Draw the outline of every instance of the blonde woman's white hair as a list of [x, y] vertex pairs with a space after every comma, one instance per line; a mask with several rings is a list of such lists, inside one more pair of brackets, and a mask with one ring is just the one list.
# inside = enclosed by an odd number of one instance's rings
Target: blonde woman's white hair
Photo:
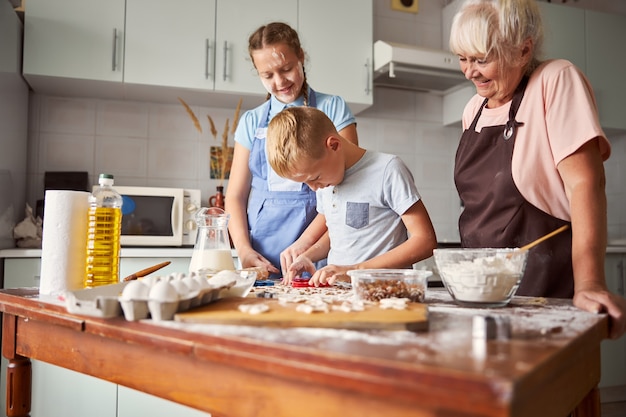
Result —
[[540, 64], [543, 45], [543, 29], [540, 11], [538, 6], [534, 0], [466, 0], [453, 18], [450, 36], [450, 50], [455, 54], [468, 57], [477, 56], [498, 61], [500, 70], [517, 64], [519, 52], [527, 40], [531, 40], [533, 49], [531, 59], [526, 62], [525, 73], [529, 74]]

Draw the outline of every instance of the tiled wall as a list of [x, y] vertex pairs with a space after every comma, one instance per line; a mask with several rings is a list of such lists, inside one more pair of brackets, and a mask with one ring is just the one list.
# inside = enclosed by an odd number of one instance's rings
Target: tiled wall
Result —
[[[43, 175], [45, 171], [89, 171], [93, 183], [101, 171], [115, 174], [117, 184], [201, 188], [203, 203], [215, 192], [218, 181], [209, 179], [209, 146], [219, 144], [210, 136], [205, 122], [203, 135], [197, 132], [181, 105], [53, 97], [35, 94], [31, 96], [27, 201], [34, 206], [36, 200], [43, 197]], [[454, 154], [460, 133], [459, 128], [442, 128], [442, 99], [436, 95], [389, 89], [375, 88], [375, 105], [357, 116], [360, 144], [366, 148], [400, 155], [411, 169], [434, 224], [440, 241], [458, 241], [456, 223], [461, 208], [452, 180]], [[441, 5], [434, 1], [421, 1], [418, 15], [391, 11], [387, 1], [375, 1], [374, 38], [441, 49]], [[607, 192], [609, 200], [609, 232], [611, 238], [626, 238], [626, 217], [623, 208], [626, 204], [626, 191], [622, 181], [626, 176], [626, 135], [612, 138], [613, 154], [607, 165]], [[213, 119], [220, 132], [226, 118], [233, 118], [233, 109], [193, 108], [204, 122], [208, 113]]]

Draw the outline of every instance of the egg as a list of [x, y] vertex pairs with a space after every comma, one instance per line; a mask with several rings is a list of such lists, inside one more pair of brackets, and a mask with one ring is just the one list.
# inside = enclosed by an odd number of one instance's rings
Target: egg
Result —
[[142, 278], [141, 281], [145, 283], [148, 287], [151, 287], [158, 282], [161, 278], [160, 276], [154, 276], [150, 275], [152, 276], [147, 276]]
[[209, 277], [209, 282], [212, 286], [217, 287], [224, 286], [228, 286], [232, 285], [238, 281], [242, 277], [237, 272], [229, 270], [224, 270], [217, 273], [210, 278]]
[[210, 286], [210, 285], [206, 276], [196, 275], [192, 275], [192, 277], [199, 285], [201, 290], [203, 290], [211, 287]]
[[148, 297], [150, 291], [150, 287], [143, 282], [138, 280], [129, 281], [124, 288], [120, 297], [123, 300], [146, 300]]
[[189, 295], [190, 289], [184, 281], [178, 279], [176, 280], [171, 281], [171, 285], [175, 287], [180, 298], [185, 298]]
[[194, 278], [190, 276], [185, 276], [187, 277], [182, 278], [181, 282], [183, 282], [189, 289], [189, 291], [194, 292], [200, 291], [201, 289], [200, 285]]
[[161, 302], [174, 302], [178, 300], [179, 296], [177, 291], [175, 287], [170, 282], [166, 281], [159, 281], [150, 288], [149, 299]]

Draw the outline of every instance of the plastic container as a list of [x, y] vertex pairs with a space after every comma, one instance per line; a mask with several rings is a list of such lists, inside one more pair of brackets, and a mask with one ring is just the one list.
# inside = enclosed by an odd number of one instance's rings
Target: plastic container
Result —
[[346, 273], [351, 277], [352, 286], [357, 299], [364, 301], [370, 301], [374, 302], [389, 298], [407, 298], [411, 301], [416, 302], [424, 302], [428, 279], [432, 272], [424, 270], [400, 269], [364, 269], [362, 270], [351, 270]]
[[99, 179], [99, 186], [93, 192], [89, 199], [87, 243], [86, 268], [84, 283], [85, 289], [104, 285], [115, 284], [119, 282], [119, 262], [122, 210], [122, 196], [113, 189], [114, 179], [112, 174], [100, 174]]

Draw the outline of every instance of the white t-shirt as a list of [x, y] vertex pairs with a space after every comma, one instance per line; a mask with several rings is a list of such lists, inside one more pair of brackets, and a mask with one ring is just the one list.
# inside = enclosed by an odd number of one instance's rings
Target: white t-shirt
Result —
[[[512, 161], [512, 173], [515, 184], [526, 200], [540, 209], [553, 216], [567, 221], [571, 220], [569, 206], [563, 183], [557, 169], [558, 163], [573, 153], [588, 141], [600, 136], [601, 152], [604, 160], [608, 159], [610, 152], [610, 145], [600, 125], [597, 111], [597, 107], [591, 86], [583, 73], [569, 61], [559, 59], [544, 62], [532, 73], [515, 120], [525, 124], [518, 128]], [[477, 133], [485, 126], [504, 125], [508, 120], [510, 103], [493, 109], [484, 108], [476, 126]], [[468, 129], [485, 98], [475, 95], [466, 105], [463, 115], [463, 129]]]
[[328, 264], [347, 265], [359, 263], [385, 253], [407, 240], [407, 231], [400, 216], [420, 199], [412, 174], [400, 158], [393, 155], [367, 151], [360, 160], [346, 171], [341, 184], [324, 188], [317, 191], [317, 211], [325, 215], [331, 244], [331, 248], [328, 257]]

